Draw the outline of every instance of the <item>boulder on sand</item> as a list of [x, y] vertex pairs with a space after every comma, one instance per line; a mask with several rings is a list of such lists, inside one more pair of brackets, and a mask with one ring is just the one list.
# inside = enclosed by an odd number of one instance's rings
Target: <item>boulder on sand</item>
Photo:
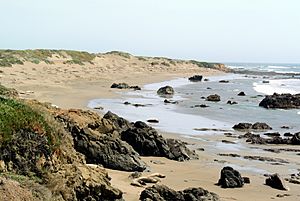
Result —
[[218, 195], [214, 193], [208, 191], [200, 187], [196, 188], [188, 188], [182, 191], [176, 191], [167, 187], [168, 186], [162, 185], [155, 185], [151, 187], [148, 187], [144, 190], [141, 193], [140, 197], [140, 201], [199, 201], [219, 201], [220, 199]]
[[266, 180], [266, 185], [267, 185], [273, 188], [281, 190], [285, 190], [288, 191], [289, 189], [286, 185], [284, 180], [278, 175], [280, 174], [275, 173], [277, 174], [270, 175]]
[[221, 170], [221, 174], [220, 178], [217, 184], [223, 188], [232, 188], [243, 187], [244, 183], [244, 181], [239, 172], [233, 169], [232, 167], [226, 166]]

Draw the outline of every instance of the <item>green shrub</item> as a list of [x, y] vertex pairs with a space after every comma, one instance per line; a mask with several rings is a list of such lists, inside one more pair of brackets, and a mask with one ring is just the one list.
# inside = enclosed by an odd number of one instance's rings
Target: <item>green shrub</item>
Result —
[[20, 101], [4, 97], [0, 97], [0, 138], [1, 138], [0, 142], [5, 143], [10, 141], [13, 135], [19, 132], [23, 131], [32, 132], [41, 135], [47, 136], [49, 143], [54, 144], [53, 140], [50, 126], [48, 125], [43, 116], [43, 115], [33, 109]]
[[108, 52], [104, 54], [111, 54], [116, 55], [129, 59], [131, 58], [131, 54], [125, 52], [117, 51], [110, 51], [112, 52]]

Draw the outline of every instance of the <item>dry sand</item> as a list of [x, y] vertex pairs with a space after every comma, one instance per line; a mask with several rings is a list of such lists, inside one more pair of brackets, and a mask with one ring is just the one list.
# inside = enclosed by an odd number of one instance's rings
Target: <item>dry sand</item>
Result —
[[[175, 65], [165, 66], [154, 66], [149, 64], [155, 60], [150, 58], [146, 61], [136, 58], [138, 57], [125, 58], [115, 55], [106, 55], [96, 58], [95, 65], [64, 65], [58, 59], [54, 65], [49, 65], [44, 63], [38, 64], [27, 63], [24, 65], [17, 65], [12, 68], [3, 68], [0, 76], [1, 84], [6, 86], [15, 88], [20, 91], [23, 98], [33, 98], [45, 102], [50, 102], [62, 108], [86, 108], [88, 101], [97, 98], [109, 98], [119, 96], [110, 87], [113, 82], [126, 82], [131, 85], [140, 85], [167, 80], [178, 77], [190, 76], [194, 74], [201, 74], [206, 76], [220, 74], [221, 72], [209, 69], [202, 69], [196, 66], [188, 63], [182, 62]], [[183, 139], [194, 144], [193, 147], [204, 147], [206, 151], [196, 151], [200, 156], [200, 160], [196, 160], [185, 162], [180, 162], [172, 161], [164, 158], [146, 157], [142, 158], [150, 167], [151, 172], [143, 174], [145, 175], [158, 172], [166, 175], [166, 178], [162, 179], [161, 183], [177, 190], [181, 190], [187, 187], [202, 187], [219, 195], [222, 200], [239, 200], [243, 201], [266, 200], [300, 200], [300, 185], [288, 184], [291, 190], [287, 192], [276, 190], [264, 185], [265, 177], [261, 174], [248, 171], [243, 171], [241, 176], [248, 176], [251, 180], [251, 184], [246, 185], [242, 188], [234, 189], [222, 189], [214, 184], [218, 181], [220, 170], [225, 165], [221, 162], [225, 160], [234, 164], [239, 163], [246, 167], [254, 161], [241, 160], [228, 157], [217, 156], [216, 152], [209, 150], [207, 143], [197, 140], [191, 140]], [[126, 200], [138, 200], [139, 194], [144, 188], [130, 186], [129, 173], [112, 170], [108, 170], [109, 174], [112, 178], [112, 185], [122, 190]], [[285, 173], [289, 167], [276, 166], [261, 162], [257, 165], [274, 172]], [[277, 155], [269, 152], [268, 156], [286, 158], [293, 161], [297, 161], [297, 156], [291, 155]], [[214, 141], [219, 141], [226, 137], [220, 136], [206, 136], [207, 140]], [[181, 138], [179, 135], [163, 133], [164, 137]], [[279, 198], [275, 195], [288, 193], [290, 196]], [[162, 162], [162, 164], [153, 164], [152, 160]], [[238, 153], [242, 155], [250, 154], [256, 155], [252, 153]]]

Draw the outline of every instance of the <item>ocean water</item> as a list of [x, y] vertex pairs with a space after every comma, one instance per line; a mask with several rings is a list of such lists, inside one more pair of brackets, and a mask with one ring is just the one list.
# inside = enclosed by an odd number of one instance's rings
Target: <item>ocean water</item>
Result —
[[[221, 134], [225, 132], [233, 132], [232, 127], [235, 124], [241, 122], [266, 122], [272, 127], [274, 132], [278, 131], [282, 134], [288, 131], [292, 133], [300, 131], [300, 110], [296, 109], [288, 110], [269, 110], [258, 106], [259, 102], [263, 99], [265, 95], [276, 93], [300, 93], [300, 79], [298, 73], [300, 74], [300, 65], [293, 64], [227, 64], [229, 68], [239, 69], [240, 73], [231, 74], [227, 74], [223, 76], [215, 76], [207, 77], [210, 81], [195, 82], [197, 83], [189, 82], [187, 78], [180, 78], [163, 82], [150, 84], [143, 86], [141, 91], [126, 91], [118, 90], [122, 98], [118, 99], [96, 99], [89, 102], [88, 106], [92, 108], [96, 106], [100, 106], [104, 107], [104, 112], [111, 111], [131, 121], [135, 121], [139, 120], [143, 121], [154, 118], [159, 120], [159, 124], [151, 124], [154, 128], [164, 131], [192, 137], [195, 136]], [[171, 99], [178, 102], [178, 104], [164, 104], [164, 98], [160, 97], [156, 94], [157, 89], [167, 85], [173, 86], [177, 94]], [[212, 94], [217, 94], [221, 96], [221, 102], [207, 102], [204, 98]], [[144, 104], [146, 107], [136, 107], [135, 106], [122, 104], [127, 101], [133, 104]], [[203, 104], [210, 106], [205, 108], [194, 107], [192, 106]], [[235, 101], [239, 104], [233, 105], [227, 104], [228, 100]], [[236, 96], [241, 91], [245, 92], [246, 96]], [[289, 126], [290, 130], [282, 129], [280, 126]], [[228, 83], [220, 83], [219, 80], [228, 80]], [[205, 129], [201, 131], [195, 130], [198, 128]]]

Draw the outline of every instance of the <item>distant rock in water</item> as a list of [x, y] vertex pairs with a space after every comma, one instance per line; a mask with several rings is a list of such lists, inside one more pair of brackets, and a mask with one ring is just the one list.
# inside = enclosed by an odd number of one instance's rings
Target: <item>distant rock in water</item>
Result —
[[235, 101], [228, 100], [227, 103], [228, 104], [232, 105], [237, 104], [239, 104]]
[[242, 92], [238, 93], [238, 96], [246, 96], [245, 92], [241, 91]]
[[171, 86], [164, 86], [166, 87], [162, 87], [158, 89], [157, 94], [161, 96], [170, 96], [174, 95], [175, 91], [174, 90]]
[[206, 99], [207, 101], [218, 102], [220, 101], [220, 96], [216, 94], [212, 95], [209, 95]]
[[208, 191], [200, 187], [194, 188], [188, 188], [182, 191], [176, 191], [164, 185], [155, 185], [151, 187], [148, 187], [144, 190], [141, 193], [140, 197], [140, 201], [219, 201], [220, 199], [218, 195], [214, 193]]
[[147, 122], [152, 123], [159, 123], [159, 120], [157, 119], [148, 119]]
[[300, 94], [294, 94], [296, 95], [288, 94], [280, 94], [274, 93], [273, 95], [269, 95], [264, 98], [259, 104], [259, 106], [267, 108], [272, 108], [289, 109], [300, 108]]
[[239, 172], [233, 169], [232, 167], [226, 166], [221, 170], [221, 174], [220, 178], [217, 184], [223, 188], [232, 188], [243, 187], [244, 183], [244, 181]]
[[227, 80], [220, 80], [219, 83], [229, 83], [229, 81]]
[[197, 82], [201, 82], [203, 77], [202, 75], [194, 75], [194, 76], [187, 78], [190, 80], [188, 81]]

